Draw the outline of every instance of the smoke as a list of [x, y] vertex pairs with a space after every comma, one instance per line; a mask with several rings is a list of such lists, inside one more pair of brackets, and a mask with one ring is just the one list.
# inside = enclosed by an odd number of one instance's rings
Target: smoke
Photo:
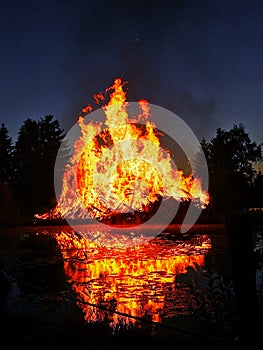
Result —
[[211, 79], [211, 68], [207, 54], [200, 45], [202, 34], [215, 9], [206, 1], [201, 4], [196, 4], [186, 1], [158, 1], [149, 2], [144, 0], [126, 1], [113, 1], [91, 2], [77, 1], [67, 10], [72, 12], [71, 40], [68, 54], [66, 58], [66, 75], [75, 81], [71, 94], [72, 104], [71, 109], [67, 111], [67, 127], [73, 126], [77, 119], [69, 120], [68, 115], [76, 116], [83, 106], [92, 101], [93, 94], [100, 92], [112, 84], [115, 77], [121, 77], [124, 81], [128, 81], [127, 92], [128, 101], [136, 101], [143, 98], [152, 103], [166, 108], [177, 114], [190, 126], [199, 138], [209, 135], [217, 126], [213, 116], [216, 107], [214, 101], [210, 98], [199, 99], [191, 90], [192, 84], [198, 85], [198, 79], [201, 86], [206, 84], [206, 79]]

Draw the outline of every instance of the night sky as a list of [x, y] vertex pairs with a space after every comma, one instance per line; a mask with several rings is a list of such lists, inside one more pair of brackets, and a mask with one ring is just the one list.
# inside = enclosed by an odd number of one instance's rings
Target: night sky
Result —
[[136, 0], [98, 1], [67, 0], [25, 1], [3, 0], [1, 4], [0, 26], [1, 74], [1, 91], [0, 100], [1, 106], [0, 123], [5, 123], [11, 137], [15, 140], [19, 128], [26, 118], [38, 119], [50, 113], [60, 121], [62, 127], [66, 132], [76, 122], [76, 118], [83, 106], [93, 101], [93, 94], [103, 91], [112, 84], [115, 77], [120, 77], [127, 82], [127, 101], [136, 101], [143, 98], [152, 103], [171, 110], [183, 119], [197, 135], [198, 139], [204, 138], [209, 139], [215, 135], [216, 128], [230, 129], [234, 124], [243, 123], [252, 140], [258, 143], [263, 142], [263, 1], [169, 1], [165, 0], [155, 1]]

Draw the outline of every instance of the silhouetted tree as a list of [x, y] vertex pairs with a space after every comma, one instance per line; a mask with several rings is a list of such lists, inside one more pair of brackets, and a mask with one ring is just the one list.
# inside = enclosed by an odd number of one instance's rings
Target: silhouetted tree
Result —
[[13, 179], [13, 164], [12, 160], [13, 156], [13, 144], [12, 139], [9, 135], [8, 131], [4, 123], [0, 126], [0, 226], [12, 225], [16, 218], [17, 220], [19, 215], [15, 200], [14, 194], [14, 190], [12, 185]]
[[262, 160], [261, 146], [256, 144], [256, 142], [252, 142], [243, 124], [235, 125], [228, 131], [218, 128], [214, 137], [208, 142], [203, 138], [201, 144], [207, 159], [209, 174], [209, 190], [211, 197], [211, 206], [221, 213], [225, 213], [230, 210], [248, 207], [249, 203], [249, 195], [255, 178], [256, 172], [253, 166], [254, 162]]
[[19, 190], [18, 196], [21, 210], [24, 210], [24, 214], [33, 215], [39, 209], [44, 207], [48, 209], [54, 205], [55, 196], [54, 181], [54, 167], [58, 150], [64, 137], [64, 133], [60, 126], [58, 121], [52, 115], [48, 115], [38, 121], [27, 119], [19, 130], [17, 140], [15, 146], [14, 157], [16, 168], [16, 180]]
[[12, 166], [12, 162], [13, 144], [12, 139], [9, 135], [8, 130], [3, 122], [0, 129], [0, 183], [9, 183], [12, 181], [13, 171]]

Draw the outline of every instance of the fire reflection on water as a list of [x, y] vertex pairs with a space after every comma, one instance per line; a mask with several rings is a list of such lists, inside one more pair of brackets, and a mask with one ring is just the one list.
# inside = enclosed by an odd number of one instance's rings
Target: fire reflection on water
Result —
[[[144, 318], [156, 322], [160, 322], [164, 319], [181, 314], [188, 315], [196, 306], [189, 287], [176, 282], [176, 276], [187, 273], [190, 267], [195, 270], [204, 265], [204, 256], [211, 247], [210, 240], [207, 235], [199, 235], [185, 241], [175, 241], [157, 237], [137, 245], [120, 247], [99, 244], [77, 234], [72, 230], [62, 228], [53, 233], [63, 256], [65, 273], [77, 297], [79, 307], [83, 310], [86, 322], [102, 322], [107, 320], [112, 328], [116, 328], [120, 323], [128, 327], [135, 324], [137, 318]], [[125, 317], [121, 314], [126, 314], [133, 317]], [[106, 309], [112, 311], [107, 313]]]

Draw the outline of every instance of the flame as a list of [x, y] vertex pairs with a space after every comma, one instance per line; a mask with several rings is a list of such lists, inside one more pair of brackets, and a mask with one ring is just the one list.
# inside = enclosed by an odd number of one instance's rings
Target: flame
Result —
[[[78, 116], [78, 125], [82, 135], [74, 142], [74, 152], [63, 176], [62, 191], [56, 207], [48, 214], [35, 214], [36, 218], [66, 217], [76, 219], [80, 218], [85, 219], [90, 218], [103, 219], [110, 213], [147, 212], [153, 203], [157, 202], [162, 198], [173, 198], [178, 201], [187, 200], [195, 200], [203, 207], [209, 203], [209, 195], [202, 188], [201, 180], [194, 178], [192, 174], [186, 176], [182, 170], [177, 170], [172, 164], [171, 155], [160, 146], [160, 141], [156, 127], [150, 120], [150, 106], [147, 100], [140, 100], [138, 104], [140, 112], [137, 116], [129, 117], [127, 109], [128, 105], [124, 84], [120, 78], [116, 78], [112, 86], [106, 89], [104, 94], [100, 93], [93, 96], [97, 105], [106, 99], [108, 93], [110, 100], [101, 107], [105, 115], [105, 122], [86, 122], [83, 115]], [[90, 113], [93, 109], [89, 104], [82, 109], [82, 113]]]
[[[85, 321], [90, 322], [101, 322], [110, 319], [110, 325], [114, 330], [120, 323], [127, 327], [135, 324], [140, 319], [147, 316], [154, 322], [162, 322], [163, 318], [171, 317], [181, 314], [190, 314], [197, 306], [191, 291], [184, 286], [179, 287], [175, 277], [180, 274], [187, 274], [189, 268], [195, 270], [205, 264], [204, 255], [212, 247], [208, 236], [202, 235], [187, 242], [173, 242], [153, 240], [141, 245], [126, 248], [114, 249], [97, 245], [81, 237], [76, 236], [74, 230], [64, 229], [60, 230], [55, 229], [54, 236], [57, 241], [63, 256], [64, 270], [72, 287], [76, 294], [79, 307], [83, 310]], [[123, 317], [127, 314], [131, 317]]]
[[[187, 175], [175, 167], [170, 153], [162, 148], [160, 142], [160, 135], [155, 125], [151, 120], [150, 104], [145, 100], [138, 101], [139, 113], [135, 116], [129, 116], [124, 84], [120, 78], [116, 78], [113, 84], [102, 93], [94, 95], [95, 105], [102, 104], [103, 121], [90, 121], [81, 114], [78, 118], [77, 125], [81, 134], [74, 143], [73, 152], [62, 177], [62, 189], [56, 206], [49, 213], [35, 214], [36, 218], [46, 219], [59, 218], [105, 220], [114, 213], [126, 214], [139, 213], [139, 221], [146, 214], [154, 210], [161, 199], [172, 198], [178, 201], [193, 200], [203, 206], [208, 204], [209, 196], [202, 188], [201, 181], [191, 174]], [[115, 311], [111, 317], [111, 325], [116, 328], [119, 322], [134, 323], [137, 317], [141, 318], [149, 315], [153, 321], [160, 322], [162, 318], [179, 313], [170, 301], [175, 292], [175, 275], [187, 273], [189, 267], [196, 268], [204, 264], [204, 251], [211, 246], [209, 240], [203, 236], [200, 242], [166, 243], [160, 242], [156, 239], [148, 240], [151, 229], [147, 229], [147, 239], [137, 225], [129, 236], [123, 227], [121, 231], [115, 232], [111, 226], [108, 232], [103, 232], [88, 222], [88, 225], [81, 227], [77, 234], [73, 229], [57, 230], [54, 234], [63, 256], [64, 268], [70, 282], [79, 300], [79, 305], [83, 309], [86, 321], [100, 321], [110, 316], [94, 305]], [[94, 108], [88, 104], [82, 108], [82, 113], [89, 114]], [[120, 314], [135, 317], [122, 320]], [[133, 245], [129, 244], [130, 235]], [[104, 238], [96, 241], [96, 237]]]

